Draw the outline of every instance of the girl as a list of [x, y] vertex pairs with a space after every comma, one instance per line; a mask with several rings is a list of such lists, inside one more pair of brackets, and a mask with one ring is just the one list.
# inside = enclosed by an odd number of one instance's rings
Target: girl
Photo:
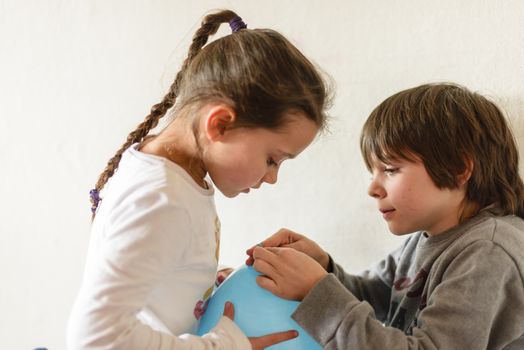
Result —
[[451, 84], [430, 84], [403, 91], [387, 99], [374, 110], [364, 125], [361, 137], [361, 151], [373, 177], [367, 193], [377, 201], [378, 208], [392, 233], [398, 235], [410, 235], [403, 245], [369, 270], [357, 276], [344, 273], [315, 242], [288, 230], [282, 230], [264, 242], [263, 247], [281, 246], [289, 248], [250, 248], [248, 262], [265, 275], [257, 280], [261, 286], [283, 297], [303, 301], [292, 317], [327, 349], [524, 349], [524, 186], [518, 171], [519, 156], [514, 138], [500, 110], [485, 98], [462, 87]]
[[[185, 334], [193, 332], [214, 284], [219, 250], [220, 226], [213, 200], [213, 185], [227, 197], [234, 197], [264, 183], [276, 184], [278, 170], [283, 161], [295, 157], [305, 149], [325, 125], [326, 85], [313, 65], [279, 33], [271, 30], [248, 30], [240, 18], [232, 11], [222, 11], [207, 16], [193, 38], [188, 56], [164, 99], [152, 107], [151, 112], [110, 160], [91, 194], [94, 219], [83, 282], [72, 312], [68, 328], [68, 348], [112, 349], [258, 349], [297, 336], [291, 331], [248, 340], [234, 324], [232, 305], [226, 305], [223, 318], [212, 332], [202, 338]], [[174, 118], [159, 135], [147, 135], [172, 106]], [[205, 46], [209, 36], [215, 33], [222, 23], [229, 23], [233, 33]], [[98, 194], [104, 187], [103, 198]]]

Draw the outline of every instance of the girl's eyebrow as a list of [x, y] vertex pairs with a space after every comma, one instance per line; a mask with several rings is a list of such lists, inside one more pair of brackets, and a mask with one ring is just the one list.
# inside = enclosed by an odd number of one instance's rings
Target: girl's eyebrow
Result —
[[292, 159], [296, 157], [297, 156], [286, 152], [280, 151], [282, 150], [276, 150], [280, 153], [286, 158], [288, 159]]

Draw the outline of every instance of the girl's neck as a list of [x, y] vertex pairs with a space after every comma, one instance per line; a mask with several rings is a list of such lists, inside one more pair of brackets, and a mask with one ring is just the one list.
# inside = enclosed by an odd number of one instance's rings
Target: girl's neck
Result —
[[152, 137], [144, 142], [139, 149], [142, 152], [158, 156], [163, 157], [175, 163], [184, 169], [194, 180], [200, 186], [207, 189], [208, 185], [204, 179], [207, 173], [201, 158], [201, 151], [196, 139], [195, 131], [191, 124], [183, 118], [178, 118], [169, 124], [159, 135]]

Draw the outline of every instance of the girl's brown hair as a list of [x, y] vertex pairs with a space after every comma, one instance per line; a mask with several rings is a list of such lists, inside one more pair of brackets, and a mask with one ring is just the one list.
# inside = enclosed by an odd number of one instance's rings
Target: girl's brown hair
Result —
[[513, 214], [524, 218], [524, 185], [519, 173], [519, 155], [515, 139], [500, 109], [486, 98], [459, 85], [448, 83], [423, 85], [402, 91], [388, 98], [375, 108], [364, 125], [360, 141], [361, 150], [367, 167], [370, 171], [375, 160], [387, 163], [395, 160], [404, 159], [410, 161], [421, 159], [428, 173], [438, 188], [457, 188], [458, 178], [467, 168], [469, 162], [473, 164], [471, 176], [467, 184], [466, 199], [483, 208], [492, 204], [500, 208], [504, 215]]
[[294, 46], [278, 32], [267, 29], [242, 29], [215, 41], [204, 47], [211, 35], [215, 34], [222, 23], [238, 22], [240, 18], [232, 11], [225, 10], [206, 16], [193, 38], [188, 55], [169, 90], [160, 103], [154, 105], [145, 120], [128, 136], [126, 141], [109, 161], [105, 169], [100, 176], [92, 193], [93, 212], [95, 212], [99, 200], [98, 193], [114, 173], [125, 150], [133, 144], [142, 141], [171, 107], [175, 106], [175, 115], [196, 111], [205, 104], [211, 102], [224, 102], [236, 111], [236, 127], [264, 128], [273, 129], [281, 127], [288, 121], [284, 116], [289, 112], [302, 112], [322, 130], [325, 126], [327, 118], [325, 112], [329, 99], [329, 95], [325, 82], [313, 64]]

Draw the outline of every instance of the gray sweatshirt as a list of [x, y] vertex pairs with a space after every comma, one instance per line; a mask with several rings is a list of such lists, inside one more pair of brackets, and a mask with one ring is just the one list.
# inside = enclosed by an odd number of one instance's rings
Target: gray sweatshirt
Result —
[[293, 315], [294, 319], [326, 349], [376, 350], [393, 349], [524, 349], [524, 220], [514, 216], [497, 216], [495, 211], [484, 210], [466, 222], [434, 237], [429, 237], [422, 232], [411, 235], [401, 247], [360, 275], [348, 275], [339, 265], [332, 263], [332, 272], [320, 281], [303, 300]]

